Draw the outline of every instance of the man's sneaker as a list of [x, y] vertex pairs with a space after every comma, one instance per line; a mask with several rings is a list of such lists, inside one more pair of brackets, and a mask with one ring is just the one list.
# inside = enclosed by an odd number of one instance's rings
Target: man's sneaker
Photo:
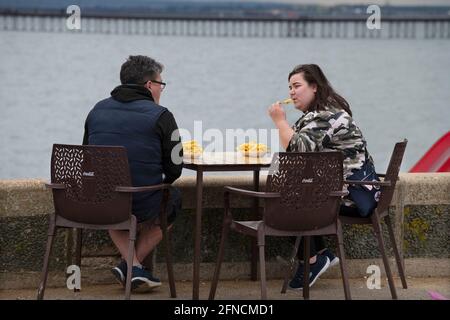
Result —
[[[325, 272], [328, 268], [330, 264], [330, 261], [328, 257], [323, 255], [317, 255], [316, 263], [310, 265], [309, 284], [309, 288], [314, 284], [321, 274]], [[299, 263], [296, 273], [292, 280], [289, 283], [289, 288], [293, 290], [299, 290], [303, 289], [303, 269], [304, 267], [302, 263]]]
[[131, 290], [137, 292], [147, 292], [157, 287], [161, 286], [161, 280], [155, 277], [144, 267], [133, 266], [132, 269]]
[[338, 264], [339, 264], [339, 258], [332, 253], [331, 251], [332, 250], [326, 249], [320, 254], [328, 257], [330, 261], [330, 267], [332, 267]]
[[125, 260], [121, 260], [121, 262], [115, 267], [111, 269], [112, 274], [113, 274], [119, 283], [123, 286], [125, 286], [126, 277], [127, 269], [127, 264]]

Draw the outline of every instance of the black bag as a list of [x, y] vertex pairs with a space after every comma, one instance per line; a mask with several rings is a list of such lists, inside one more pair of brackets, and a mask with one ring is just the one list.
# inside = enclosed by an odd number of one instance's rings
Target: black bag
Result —
[[[349, 185], [348, 189], [349, 193], [349, 199], [353, 201], [356, 205], [359, 212], [362, 217], [366, 217], [370, 215], [377, 206], [380, 195], [380, 186], [364, 185]], [[347, 180], [364, 181], [380, 181], [379, 177], [377, 176], [373, 162], [366, 155], [366, 160], [361, 169], [354, 171], [352, 175], [347, 178]]]

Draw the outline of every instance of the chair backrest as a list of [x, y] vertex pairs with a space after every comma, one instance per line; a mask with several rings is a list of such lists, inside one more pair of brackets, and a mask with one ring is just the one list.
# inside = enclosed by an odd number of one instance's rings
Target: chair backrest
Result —
[[114, 191], [117, 186], [131, 186], [131, 181], [126, 149], [122, 147], [104, 146], [86, 146], [54, 144], [52, 153], [51, 166], [51, 183], [65, 184], [66, 190], [53, 190], [55, 213], [68, 220], [81, 223], [102, 225], [123, 222], [130, 218], [132, 201], [131, 195]]
[[385, 181], [390, 181], [391, 185], [381, 187], [381, 192], [379, 201], [377, 207], [378, 212], [383, 212], [387, 210], [392, 200], [401, 165], [405, 151], [407, 143], [407, 139], [405, 139], [401, 142], [396, 143], [387, 169], [385, 177]]
[[276, 153], [273, 158], [266, 185], [267, 192], [280, 192], [281, 197], [266, 200], [266, 210], [264, 214], [264, 220], [266, 225], [279, 230], [293, 231], [312, 230], [328, 226], [336, 221], [341, 197], [330, 197], [330, 191], [343, 191], [343, 156], [341, 152], [312, 152], [304, 153], [290, 152], [288, 153]]

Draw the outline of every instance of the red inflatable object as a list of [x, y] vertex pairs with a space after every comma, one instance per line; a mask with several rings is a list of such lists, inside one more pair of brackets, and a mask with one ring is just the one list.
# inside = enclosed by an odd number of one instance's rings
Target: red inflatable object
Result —
[[409, 172], [413, 173], [416, 172], [450, 172], [450, 130], [440, 138], [424, 155], [412, 168]]

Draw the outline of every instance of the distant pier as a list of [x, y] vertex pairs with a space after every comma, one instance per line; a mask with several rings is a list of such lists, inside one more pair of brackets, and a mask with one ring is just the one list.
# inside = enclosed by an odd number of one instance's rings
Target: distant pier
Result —
[[307, 17], [295, 19], [257, 18], [192, 17], [160, 16], [145, 16], [140, 17], [118, 16], [81, 15], [81, 30], [69, 30], [66, 25], [68, 17], [54, 14], [34, 14], [0, 13], [0, 31], [56, 32], [81, 33], [120, 34], [162, 36], [226, 37], [266, 37], [289, 38], [358, 38], [401, 39], [450, 39], [450, 17], [435, 18], [425, 17], [403, 18], [381, 18], [381, 29], [369, 29], [366, 24], [366, 18], [335, 18]]

